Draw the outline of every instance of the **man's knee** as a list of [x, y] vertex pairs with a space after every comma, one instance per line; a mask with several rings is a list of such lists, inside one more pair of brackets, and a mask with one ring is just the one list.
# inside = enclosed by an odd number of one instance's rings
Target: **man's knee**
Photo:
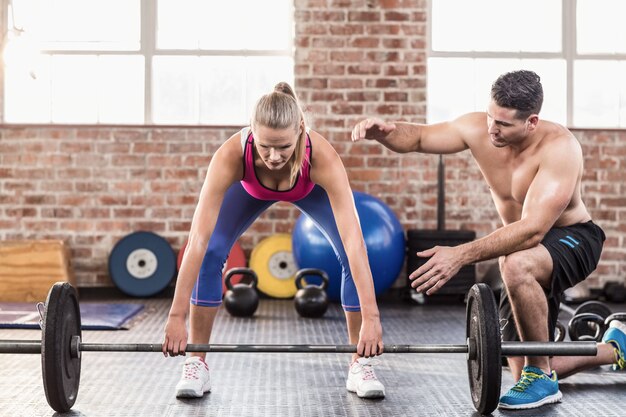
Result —
[[504, 285], [510, 290], [516, 290], [517, 288], [524, 287], [538, 283], [545, 290], [550, 289], [552, 280], [553, 268], [553, 263], [551, 255], [544, 246], [538, 245], [537, 247], [522, 251], [512, 253], [501, 258], [500, 263], [502, 277]]
[[535, 279], [532, 273], [533, 267], [532, 262], [528, 257], [524, 255], [524, 252], [514, 252], [514, 253], [501, 257], [499, 263], [503, 282], [509, 290], [514, 289], [519, 286], [526, 284]]

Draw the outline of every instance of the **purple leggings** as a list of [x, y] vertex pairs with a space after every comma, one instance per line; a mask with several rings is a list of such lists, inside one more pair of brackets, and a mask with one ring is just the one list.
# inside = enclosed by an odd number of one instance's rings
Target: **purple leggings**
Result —
[[[222, 271], [228, 255], [233, 245], [258, 216], [277, 201], [260, 200], [253, 197], [244, 190], [241, 183], [237, 182], [228, 189], [225, 195], [214, 230], [211, 236], [190, 301], [193, 305], [215, 307], [222, 303]], [[295, 206], [312, 220], [330, 242], [341, 265], [342, 269], [341, 298], [342, 306], [345, 311], [360, 311], [359, 300], [351, 274], [348, 261], [335, 221], [327, 194], [322, 187], [317, 184], [308, 195], [300, 200], [293, 202]]]

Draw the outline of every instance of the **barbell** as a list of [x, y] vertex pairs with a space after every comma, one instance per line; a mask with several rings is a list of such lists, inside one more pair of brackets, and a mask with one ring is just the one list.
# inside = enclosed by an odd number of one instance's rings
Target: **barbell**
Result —
[[[385, 346], [385, 353], [465, 353], [467, 357], [469, 382], [473, 405], [481, 414], [489, 414], [496, 409], [500, 397], [502, 367], [501, 356], [596, 356], [598, 348], [596, 342], [501, 342], [500, 329], [495, 299], [491, 290], [486, 284], [475, 284], [469, 291], [466, 314], [466, 340], [464, 344], [412, 345], [393, 344]], [[83, 343], [81, 337], [81, 319], [77, 291], [68, 283], [56, 283], [51, 288], [44, 306], [41, 340], [0, 340], [0, 353], [27, 354], [41, 354], [44, 392], [49, 405], [57, 412], [68, 412], [76, 401], [80, 381], [81, 353], [86, 351], [129, 352], [162, 352], [162, 344], [99, 344]], [[188, 344], [186, 352], [306, 353], [356, 353], [356, 345], [306, 345], [274, 344], [270, 345]]]

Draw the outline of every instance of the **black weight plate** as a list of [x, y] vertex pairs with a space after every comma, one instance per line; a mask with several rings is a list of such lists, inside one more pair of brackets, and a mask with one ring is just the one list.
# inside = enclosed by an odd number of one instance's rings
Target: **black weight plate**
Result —
[[491, 289], [485, 284], [479, 283], [473, 285], [470, 289], [467, 302], [466, 325], [466, 335], [475, 348], [476, 358], [468, 357], [468, 375], [472, 400], [476, 410], [483, 414], [489, 414], [497, 408], [500, 396], [502, 367], [501, 358], [501, 337], [497, 310], [494, 296]]
[[80, 310], [76, 290], [68, 283], [59, 283], [53, 285], [46, 300], [43, 324], [41, 348], [42, 372], [44, 389], [48, 403], [56, 411], [61, 413], [69, 411], [75, 402], [79, 387], [80, 379], [81, 361], [80, 357], [73, 358], [70, 353], [70, 344], [73, 336], [81, 336], [81, 325]]
[[167, 287], [176, 274], [176, 256], [168, 241], [154, 233], [141, 231], [129, 234], [120, 240], [114, 247], [109, 257], [109, 273], [114, 284], [125, 294], [138, 297], [148, 297], [158, 293]]

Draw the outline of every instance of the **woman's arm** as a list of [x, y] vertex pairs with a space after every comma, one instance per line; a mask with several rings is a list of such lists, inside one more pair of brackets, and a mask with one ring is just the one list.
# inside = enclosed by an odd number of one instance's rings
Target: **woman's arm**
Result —
[[235, 134], [219, 148], [211, 159], [194, 214], [187, 244], [178, 275], [175, 292], [166, 327], [164, 350], [172, 352], [184, 351], [186, 340], [185, 320], [189, 313], [189, 301], [212, 233], [214, 229], [224, 196], [229, 187], [236, 181], [240, 180], [243, 174], [242, 151], [239, 139], [241, 135]]
[[361, 334], [361, 340], [366, 344], [374, 344], [374, 353], [382, 339], [382, 332], [379, 321], [379, 311], [377, 306], [372, 275], [369, 266], [366, 247], [347, 174], [340, 158], [334, 149], [325, 139], [315, 132], [310, 132], [313, 148], [313, 160], [311, 164], [311, 178], [327, 192], [340, 236], [349, 262], [352, 275], [359, 298], [363, 323], [369, 334]]

